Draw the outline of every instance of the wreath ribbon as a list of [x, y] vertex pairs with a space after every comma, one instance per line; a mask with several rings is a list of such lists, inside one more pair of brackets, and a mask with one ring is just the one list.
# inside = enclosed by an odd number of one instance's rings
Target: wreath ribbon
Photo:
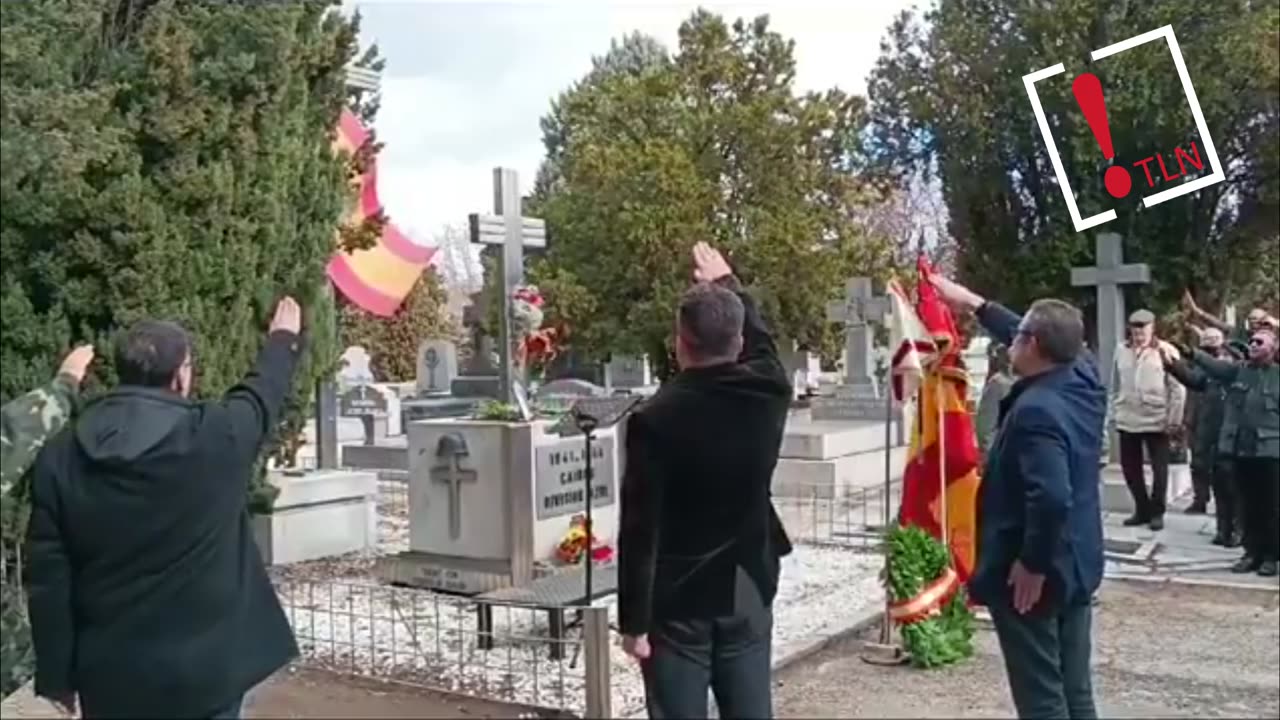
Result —
[[923, 588], [916, 596], [906, 600], [889, 603], [889, 615], [897, 624], [904, 625], [915, 623], [940, 613], [942, 607], [958, 589], [960, 584], [958, 575], [952, 567], [946, 567], [938, 578]]

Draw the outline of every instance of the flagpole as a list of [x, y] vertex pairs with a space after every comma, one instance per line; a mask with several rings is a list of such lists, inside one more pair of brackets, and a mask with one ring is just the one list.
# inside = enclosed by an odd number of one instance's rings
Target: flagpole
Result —
[[935, 366], [937, 370], [935, 374], [937, 411], [937, 428], [939, 452], [939, 463], [941, 536], [944, 547], [947, 551], [948, 565], [952, 565], [949, 539], [947, 490], [946, 457], [946, 447], [944, 423], [946, 410], [945, 405], [945, 388], [943, 382], [942, 361], [945, 356], [945, 352]]

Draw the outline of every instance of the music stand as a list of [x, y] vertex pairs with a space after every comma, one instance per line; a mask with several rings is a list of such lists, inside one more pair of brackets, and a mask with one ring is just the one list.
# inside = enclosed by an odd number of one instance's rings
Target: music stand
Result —
[[592, 542], [594, 531], [592, 518], [593, 494], [592, 444], [597, 430], [610, 428], [618, 424], [643, 398], [639, 396], [614, 396], [610, 397], [585, 397], [577, 399], [566, 413], [546, 431], [566, 438], [581, 433], [584, 440], [585, 457], [584, 490], [585, 517], [587, 533], [585, 556], [585, 594], [579, 605], [589, 606], [593, 599], [593, 573]]

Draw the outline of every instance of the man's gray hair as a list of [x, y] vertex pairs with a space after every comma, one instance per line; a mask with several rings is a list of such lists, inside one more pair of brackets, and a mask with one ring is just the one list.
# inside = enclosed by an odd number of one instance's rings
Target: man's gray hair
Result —
[[1084, 324], [1082, 314], [1079, 309], [1067, 302], [1055, 299], [1043, 299], [1035, 301], [1028, 311], [1022, 326], [1022, 330], [1036, 340], [1039, 351], [1047, 360], [1059, 364], [1071, 363], [1075, 360], [1084, 347]]
[[701, 358], [711, 359], [725, 357], [736, 352], [735, 344], [743, 329], [744, 309], [741, 299], [732, 291], [714, 283], [700, 282], [689, 288], [681, 298], [678, 313], [678, 331], [689, 349]]

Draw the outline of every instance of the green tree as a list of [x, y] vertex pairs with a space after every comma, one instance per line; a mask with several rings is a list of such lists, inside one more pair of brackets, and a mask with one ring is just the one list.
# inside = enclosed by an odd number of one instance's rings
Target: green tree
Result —
[[866, 204], [870, 190], [856, 175], [865, 120], [862, 99], [836, 90], [796, 95], [793, 42], [770, 30], [767, 17], [731, 23], [701, 9], [680, 26], [678, 52], [669, 55], [654, 40], [633, 34], [616, 43], [583, 80], [559, 96], [542, 125], [547, 156], [530, 210], [546, 219], [553, 239], [545, 258], [532, 264], [531, 279], [548, 294], [549, 321], [569, 328], [574, 347], [599, 357], [609, 352], [648, 353], [663, 372], [675, 303], [690, 277], [689, 247], [702, 238], [727, 250], [743, 279], [756, 290], [778, 330], [813, 348], [836, 349], [836, 334], [825, 320], [824, 304], [838, 295], [844, 278], [852, 272], [883, 274], [893, 258], [888, 242], [870, 240], [860, 229], [856, 211]]
[[[1162, 0], [1143, 2], [988, 0], [942, 0], [927, 14], [905, 13], [891, 28], [869, 86], [878, 166], [892, 175], [934, 170], [941, 180], [962, 279], [979, 289], [1020, 305], [1044, 295], [1070, 296], [1091, 305], [1092, 294], [1070, 288], [1069, 267], [1094, 263], [1094, 233], [1111, 230], [1125, 236], [1126, 260], [1152, 265], [1153, 284], [1132, 290], [1132, 300], [1162, 311], [1172, 308], [1188, 285], [1211, 306], [1227, 296], [1245, 292], [1256, 255], [1276, 252], [1280, 181], [1276, 148], [1280, 138], [1280, 56], [1276, 51], [1280, 4], [1273, 2]], [[1165, 42], [1150, 43], [1091, 64], [1090, 51], [1167, 24], [1173, 25], [1227, 181], [1146, 210], [1137, 199], [1154, 192], [1135, 163], [1158, 153], [1175, 173], [1174, 147], [1203, 149]], [[1100, 77], [1118, 164], [1130, 167], [1134, 188], [1125, 200], [1112, 200], [1100, 182], [1107, 163], [1071, 91], [1072, 79], [1086, 69]], [[1022, 75], [1061, 62], [1068, 72], [1035, 85], [1084, 217], [1115, 207], [1119, 218], [1096, 230], [1075, 232], [1033, 114]]]
[[[335, 229], [349, 195], [350, 160], [332, 153], [332, 130], [347, 96], [344, 68], [355, 54], [357, 26], [323, 1], [260, 4], [161, 0], [150, 2], [65, 1], [54, 3], [4, 3], [0, 18], [0, 209], [0, 396], [5, 399], [47, 380], [60, 355], [75, 341], [93, 341], [104, 351], [87, 388], [92, 393], [115, 381], [109, 346], [116, 331], [147, 315], [177, 319], [193, 333], [198, 395], [216, 397], [242, 376], [259, 348], [276, 298], [289, 292], [303, 303], [309, 341], [291, 403], [294, 424], [307, 406], [316, 379], [333, 370], [337, 352], [333, 303], [326, 301], [325, 265], [335, 247]], [[5, 692], [27, 672], [19, 594], [5, 583], [5, 642], [3, 678]], [[11, 570], [24, 512], [5, 512], [5, 569]], [[367, 243], [369, 228], [346, 228], [343, 243]], [[258, 510], [270, 503], [269, 492], [255, 491]], [[6, 511], [25, 499], [5, 497]]]

